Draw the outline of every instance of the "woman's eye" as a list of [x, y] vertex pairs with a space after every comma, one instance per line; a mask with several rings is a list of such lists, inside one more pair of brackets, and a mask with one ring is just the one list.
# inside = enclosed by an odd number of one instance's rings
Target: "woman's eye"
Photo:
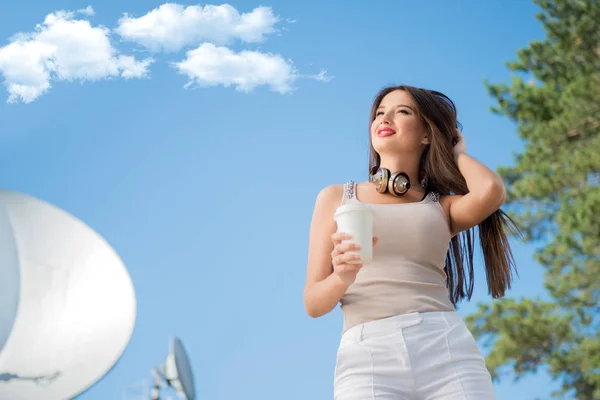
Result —
[[376, 117], [381, 115], [384, 113], [380, 111], [376, 113]]
[[402, 109], [397, 112], [402, 113], [408, 115], [409, 113], [407, 110], [403, 109]]

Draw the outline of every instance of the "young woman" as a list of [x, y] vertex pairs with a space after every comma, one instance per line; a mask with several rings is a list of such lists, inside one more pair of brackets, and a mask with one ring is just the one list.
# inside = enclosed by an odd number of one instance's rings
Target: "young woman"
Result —
[[[334, 383], [335, 400], [494, 400], [494, 389], [483, 357], [473, 337], [456, 311], [455, 305], [465, 297], [470, 299], [473, 289], [473, 228], [477, 226], [484, 256], [488, 287], [494, 299], [502, 297], [510, 286], [513, 260], [504, 229], [512, 221], [499, 209], [505, 199], [505, 188], [500, 176], [466, 154], [465, 139], [457, 128], [457, 113], [453, 102], [442, 93], [408, 86], [384, 88], [377, 96], [371, 109], [369, 182], [357, 184], [351, 181], [343, 185], [332, 185], [325, 188], [317, 196], [310, 232], [307, 272], [304, 300], [307, 313], [315, 318], [330, 312], [340, 301], [344, 317], [344, 328], [337, 356]], [[352, 264], [361, 261], [348, 251], [358, 250], [345, 232], [338, 232], [333, 216], [338, 206], [350, 203], [369, 203], [374, 210], [373, 261], [363, 264]]]

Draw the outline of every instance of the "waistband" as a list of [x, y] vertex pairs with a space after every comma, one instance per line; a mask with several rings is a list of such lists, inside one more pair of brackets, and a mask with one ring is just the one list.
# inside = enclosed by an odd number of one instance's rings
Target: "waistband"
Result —
[[342, 336], [342, 340], [346, 340], [359, 341], [364, 338], [370, 336], [388, 333], [404, 329], [413, 326], [435, 322], [441, 323], [448, 327], [458, 323], [463, 324], [465, 323], [456, 311], [440, 311], [438, 312], [416, 312], [398, 315], [361, 324], [356, 325], [345, 332]]

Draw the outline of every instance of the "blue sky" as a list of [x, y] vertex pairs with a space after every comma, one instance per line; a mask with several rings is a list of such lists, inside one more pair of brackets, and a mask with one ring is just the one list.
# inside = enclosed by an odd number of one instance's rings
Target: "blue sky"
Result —
[[[190, 353], [199, 399], [331, 399], [333, 370], [342, 321], [339, 309], [315, 321], [305, 314], [302, 300], [310, 220], [316, 194], [327, 184], [366, 179], [368, 147], [367, 125], [370, 102], [384, 85], [404, 83], [440, 90], [456, 101], [469, 153], [491, 167], [510, 164], [522, 145], [511, 122], [488, 111], [493, 100], [487, 95], [482, 79], [498, 82], [511, 78], [503, 63], [514, 59], [516, 50], [545, 35], [534, 16], [538, 8], [529, 1], [481, 2], [394, 1], [362, 2], [231, 2], [230, 13], [255, 13], [236, 27], [214, 20], [206, 30], [193, 21], [172, 20], [178, 29], [145, 35], [140, 18], [164, 4], [159, 1], [40, 1], [0, 2], [0, 74], [5, 85], [0, 93], [0, 184], [6, 189], [27, 193], [65, 209], [98, 231], [119, 252], [135, 284], [138, 312], [132, 340], [116, 367], [78, 400], [120, 399], [123, 389], [150, 377], [150, 369], [164, 361], [170, 336], [180, 336]], [[61, 52], [48, 76], [8, 51], [15, 34], [22, 32], [52, 39]], [[510, 296], [544, 296], [541, 268], [532, 261], [533, 246], [514, 243], [520, 274]], [[499, 399], [527, 400], [547, 396], [554, 385], [542, 374], [514, 383], [510, 379], [496, 385]], [[474, 310], [476, 302], [488, 302], [481, 263], [477, 264], [474, 300], [459, 309], [463, 316]], [[89, 28], [77, 31], [78, 43], [68, 40], [74, 31], [53, 29], [80, 20], [89, 21]], [[25, 49], [38, 55], [57, 50]], [[179, 3], [182, 9], [197, 3]]]

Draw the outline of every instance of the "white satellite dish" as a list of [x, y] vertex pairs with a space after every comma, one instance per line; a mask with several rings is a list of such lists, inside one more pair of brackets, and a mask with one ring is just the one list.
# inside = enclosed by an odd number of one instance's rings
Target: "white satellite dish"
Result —
[[135, 321], [136, 308], [134, 288], [125, 267], [117, 254], [97, 233], [80, 221], [57, 207], [27, 195], [0, 190], [0, 399], [21, 400], [41, 399], [48, 400], [60, 400], [71, 399], [90, 387], [106, 374], [120, 358], [131, 338]]
[[[11, 333], [16, 317], [19, 300], [20, 286], [20, 278], [18, 258], [14, 237], [11, 224], [5, 209], [0, 206], [0, 355]], [[0, 377], [0, 382], [2, 382], [2, 377]]]
[[160, 400], [159, 391], [160, 387], [165, 385], [173, 388], [182, 399], [189, 400], [195, 400], [195, 387], [193, 374], [188, 355], [180, 339], [174, 338], [171, 342], [170, 351], [166, 358], [164, 365], [156, 368], [152, 371], [155, 377], [155, 384], [151, 396], [152, 400]]

